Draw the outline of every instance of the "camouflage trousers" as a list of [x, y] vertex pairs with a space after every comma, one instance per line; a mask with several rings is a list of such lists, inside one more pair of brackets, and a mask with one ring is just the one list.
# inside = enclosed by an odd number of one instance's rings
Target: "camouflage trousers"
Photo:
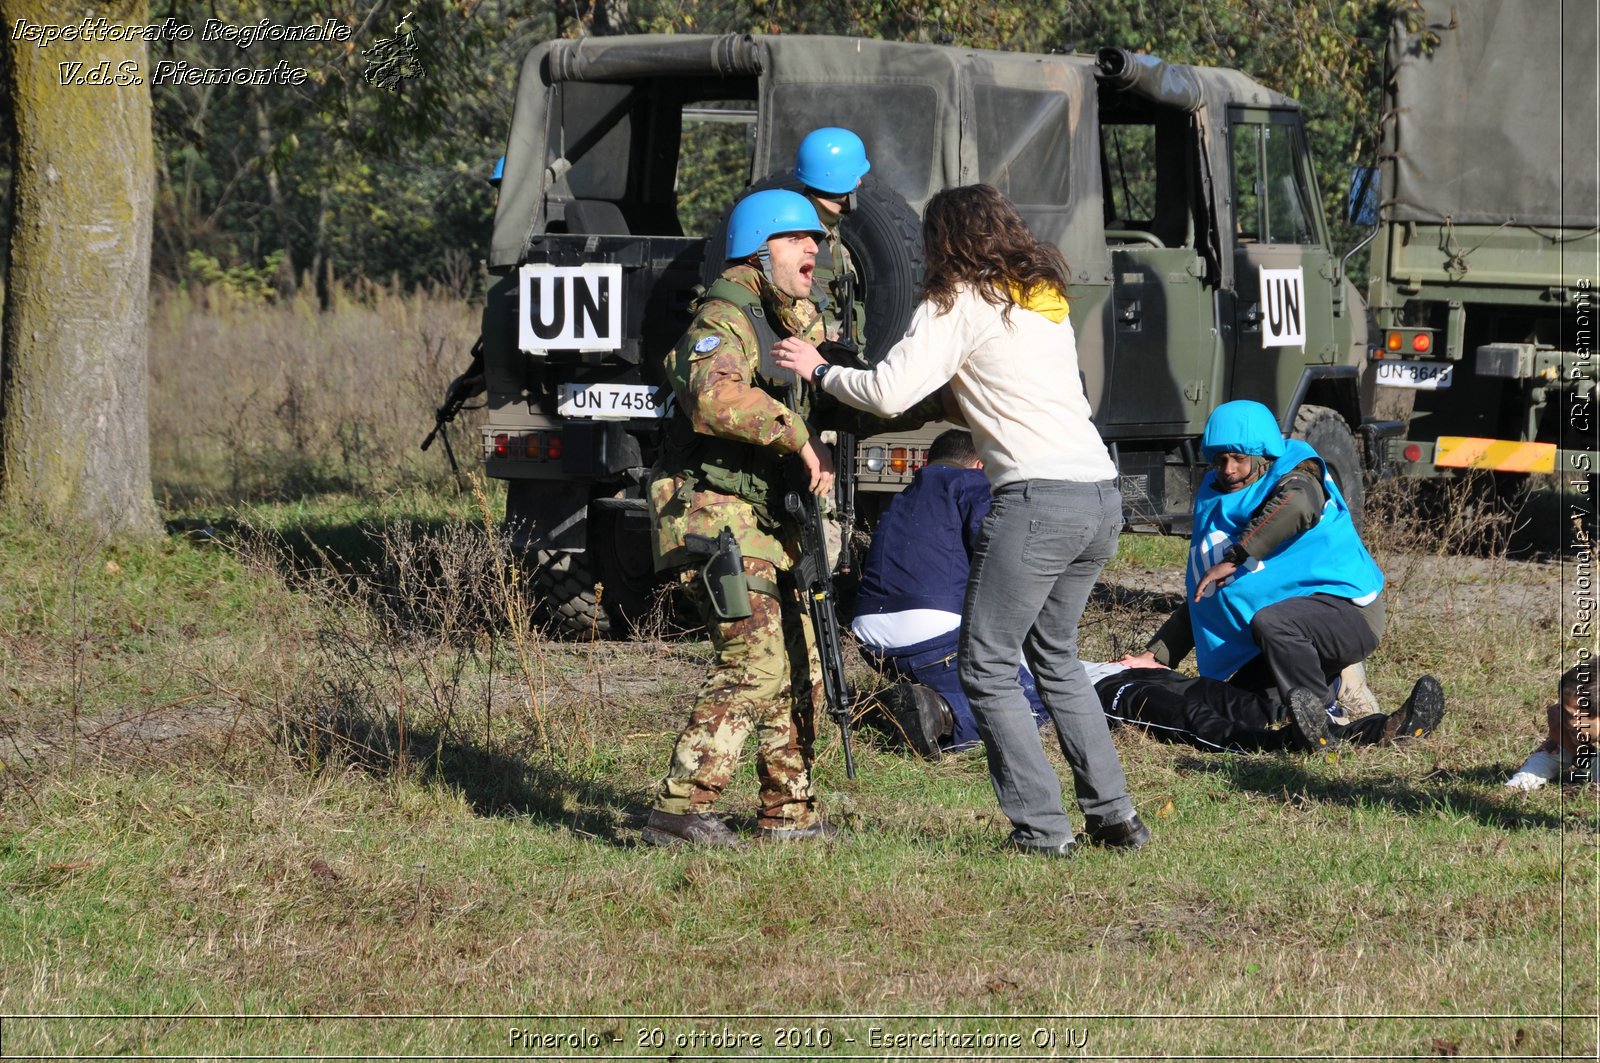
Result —
[[[751, 730], [757, 735], [756, 766], [760, 789], [759, 826], [797, 829], [811, 826], [818, 818], [810, 776], [816, 717], [822, 710], [823, 691], [811, 625], [797, 594], [784, 580], [781, 601], [764, 594], [751, 593], [752, 616], [727, 623], [713, 619], [697, 571], [690, 569], [681, 577], [707, 626], [717, 657], [673, 749], [667, 775], [658, 788], [655, 809], [674, 814], [707, 812], [730, 781]], [[775, 565], [748, 557], [743, 561], [747, 574], [776, 582]]]

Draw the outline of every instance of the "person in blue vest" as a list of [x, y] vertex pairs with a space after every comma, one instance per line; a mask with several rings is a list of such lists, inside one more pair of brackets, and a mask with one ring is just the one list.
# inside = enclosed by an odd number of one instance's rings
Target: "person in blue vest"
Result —
[[[916, 472], [910, 485], [891, 500], [878, 525], [863, 566], [852, 629], [865, 659], [887, 675], [912, 682], [891, 688], [881, 698], [911, 747], [925, 757], [971, 748], [979, 742], [977, 723], [960, 681], [957, 662], [962, 611], [972, 552], [992, 503], [990, 488], [970, 432], [951, 428], [930, 443], [927, 464]], [[1018, 672], [1037, 724], [1050, 720], [1038, 697], [1033, 678], [1024, 665]]]
[[[1284, 438], [1271, 411], [1259, 402], [1237, 400], [1221, 404], [1209, 418], [1202, 437], [1203, 455], [1213, 464], [1195, 497], [1191, 543], [1186, 573], [1186, 601], [1157, 632], [1144, 653], [1124, 657], [1120, 663], [1139, 668], [1175, 667], [1193, 648], [1200, 675], [1264, 695], [1275, 723], [1287, 720], [1307, 749], [1329, 748], [1339, 740], [1336, 679], [1344, 668], [1364, 660], [1376, 649], [1384, 629], [1383, 574], [1362, 543], [1347, 504], [1317, 452], [1304, 441]], [[1399, 713], [1404, 733], [1431, 732], [1444, 713], [1443, 691], [1435, 678], [1424, 675]]]

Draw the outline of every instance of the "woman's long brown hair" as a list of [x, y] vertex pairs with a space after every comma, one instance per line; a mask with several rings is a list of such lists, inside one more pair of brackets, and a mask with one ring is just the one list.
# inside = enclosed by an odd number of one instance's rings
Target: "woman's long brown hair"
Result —
[[958, 285], [970, 284], [978, 296], [993, 305], [1006, 307], [1006, 315], [1015, 303], [1008, 287], [1013, 284], [1025, 293], [1045, 284], [1066, 295], [1069, 269], [1058, 249], [1035, 239], [1013, 205], [998, 190], [984, 183], [943, 190], [931, 198], [924, 209], [923, 234], [927, 267], [921, 294], [945, 314], [953, 307]]

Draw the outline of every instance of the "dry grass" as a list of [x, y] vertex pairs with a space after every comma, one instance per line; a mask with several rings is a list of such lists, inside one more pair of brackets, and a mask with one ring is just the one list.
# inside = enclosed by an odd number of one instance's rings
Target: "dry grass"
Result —
[[[332, 308], [324, 313], [308, 294], [272, 305], [233, 295], [217, 287], [163, 292], [153, 301], [151, 327], [151, 441], [157, 497], [171, 510], [202, 501], [294, 498], [330, 489], [374, 494], [415, 483], [440, 484], [449, 476], [441, 447], [424, 454], [418, 450], [449, 381], [464, 367], [478, 330], [479, 307], [448, 293], [404, 294], [364, 282], [351, 289], [337, 289]], [[475, 455], [458, 429], [456, 451]]]
[[[758, 1054], [778, 1054], [777, 1029], [827, 1029], [839, 1042], [787, 1055], [928, 1055], [926, 1048], [871, 1048], [871, 1031], [1017, 1034], [1052, 1029], [1061, 1056], [1594, 1055], [1597, 804], [1592, 789], [1511, 794], [1499, 785], [1539, 737], [1533, 722], [1564, 662], [1562, 568], [1457, 548], [1459, 536], [1402, 499], [1367, 529], [1389, 581], [1390, 634], [1372, 663], [1371, 681], [1392, 705], [1424, 669], [1444, 680], [1450, 709], [1440, 733], [1417, 745], [1325, 757], [1213, 756], [1120, 731], [1115, 739], [1156, 843], [1138, 855], [1089, 852], [1068, 865], [1009, 856], [981, 756], [924, 764], [862, 740], [859, 779], [845, 781], [832, 728], [819, 728], [818, 778], [827, 808], [853, 835], [834, 847], [678, 854], [638, 846], [642, 810], [710, 651], [666, 622], [635, 643], [555, 643], [528, 624], [523, 571], [496, 536], [491, 500], [458, 499], [377, 518], [344, 500], [263, 506], [156, 546], [88, 541], [1, 515], [0, 522], [0, 915], [0, 1014], [160, 1014], [150, 1020], [6, 1018], [6, 1049], [16, 1053], [526, 1055], [512, 1031], [594, 1031], [615, 1054], [694, 1055], [694, 1031], [763, 1036]], [[204, 412], [235, 411], [161, 454], [161, 475], [217, 505], [236, 474], [243, 494], [272, 497], [274, 476], [204, 449], [247, 423], [291, 456], [299, 423], [309, 468], [344, 470], [337, 423], [419, 439], [371, 402], [366, 376], [306, 365], [350, 392], [298, 423], [283, 420], [288, 373], [267, 372], [241, 391], [228, 373]], [[1181, 594], [1182, 543], [1129, 537], [1083, 622], [1084, 655], [1111, 658], [1140, 645]], [[165, 327], [195, 337], [233, 325], [266, 349], [296, 328], [359, 342], [365, 329], [389, 339], [365, 351], [399, 381], [440, 317], [378, 294], [327, 319], [291, 326], [264, 310], [216, 307]], [[506, 1014], [511, 1019], [200, 1019], [231, 1014]], [[756, 782], [745, 769], [722, 802], [737, 829], [750, 829]], [[414, 474], [382, 447], [370, 452], [378, 481], [398, 485]]]

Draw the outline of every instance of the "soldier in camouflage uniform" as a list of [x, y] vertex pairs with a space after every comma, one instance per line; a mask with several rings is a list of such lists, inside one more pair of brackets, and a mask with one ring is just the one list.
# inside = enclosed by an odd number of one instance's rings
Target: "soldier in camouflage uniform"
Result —
[[[665, 364], [677, 402], [649, 488], [657, 571], [678, 570], [701, 610], [718, 656], [674, 748], [643, 835], [654, 844], [740, 845], [738, 837], [710, 809], [732, 776], [746, 736], [755, 729], [760, 790], [758, 837], [774, 841], [827, 838], [838, 832], [818, 814], [809, 771], [816, 714], [823, 710], [820, 667], [808, 618], [793, 585], [783, 578], [797, 560], [797, 542], [780, 520], [788, 465], [799, 455], [813, 492], [824, 494], [833, 488], [832, 456], [784, 399], [790, 380], [764, 354], [779, 337], [793, 335], [820, 342], [824, 331], [818, 309], [809, 297], [822, 225], [804, 196], [772, 189], [741, 200], [729, 220], [726, 270], [701, 302], [690, 328]], [[749, 590], [749, 617], [719, 620], [685, 539], [689, 535], [715, 537], [726, 527], [737, 541]]]

